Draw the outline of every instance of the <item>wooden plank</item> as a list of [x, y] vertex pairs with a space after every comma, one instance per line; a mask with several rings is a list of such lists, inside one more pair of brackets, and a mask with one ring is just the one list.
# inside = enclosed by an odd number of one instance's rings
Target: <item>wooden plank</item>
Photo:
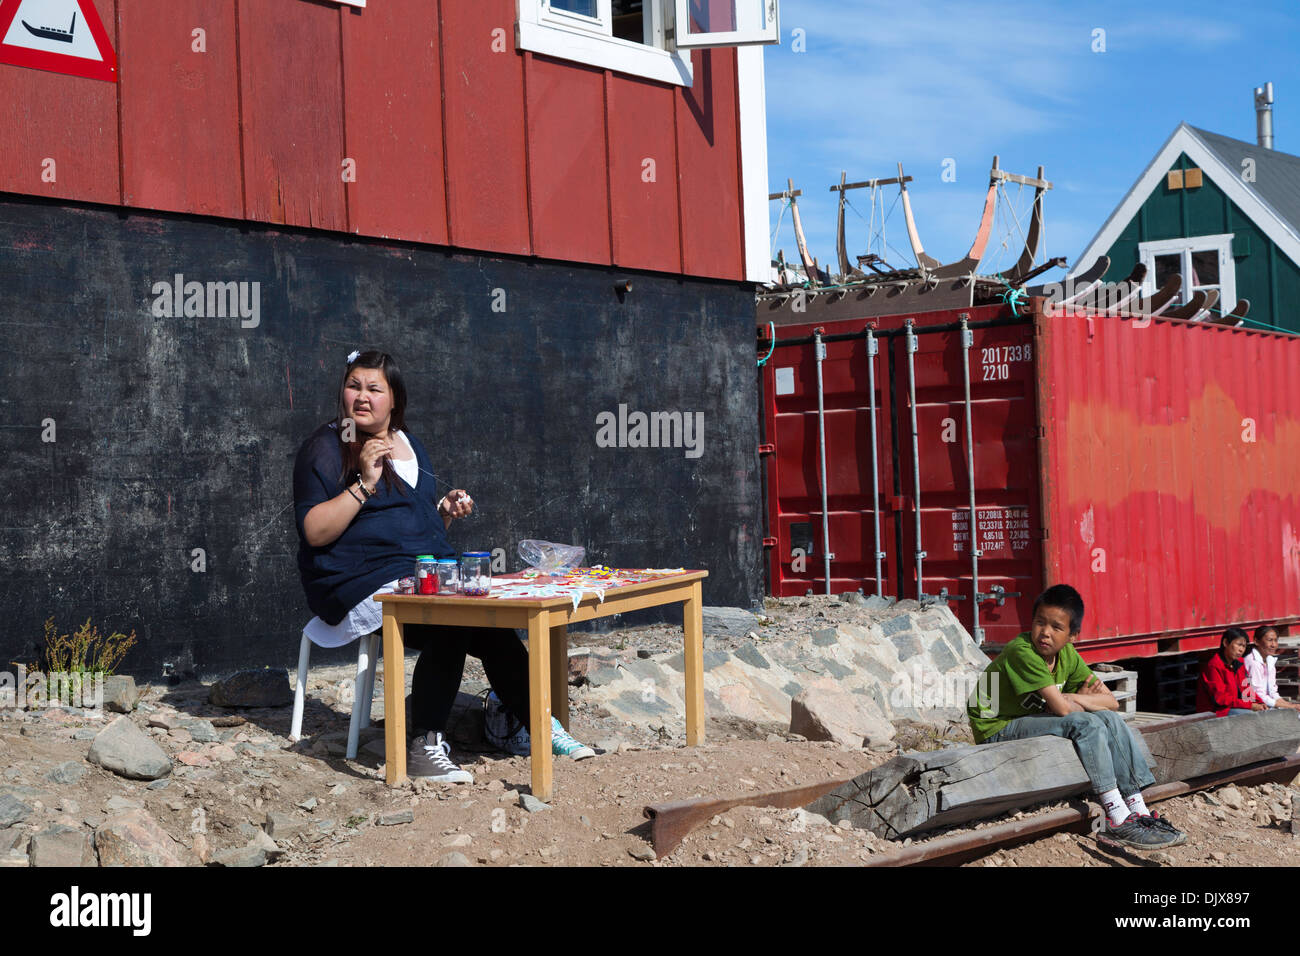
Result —
[[540, 801], [549, 802], [553, 795], [553, 776], [550, 727], [551, 719], [551, 692], [550, 673], [551, 659], [549, 650], [550, 616], [546, 609], [539, 609], [529, 615], [528, 630], [531, 757], [531, 794]]
[[[460, 2], [442, 3], [442, 17], [446, 175], [450, 243], [461, 247], [517, 254], [532, 253], [527, 182], [523, 64], [514, 44], [515, 0], [479, 0], [472, 4]], [[495, 51], [493, 31], [505, 30], [504, 52]]]
[[[881, 179], [874, 179], [842, 184], [835, 184], [830, 187], [830, 192], [839, 192], [862, 188], [873, 188], [881, 186], [912, 182], [914, 178], [909, 175], [901, 178], [896, 177]], [[777, 194], [768, 198], [778, 198], [785, 194]], [[796, 195], [800, 194], [796, 191]]]
[[[834, 822], [846, 819], [881, 836], [899, 838], [927, 830], [995, 816], [1006, 811], [1089, 792], [1091, 785], [1072, 742], [1064, 737], [1041, 737], [924, 753], [905, 754], [851, 780], [807, 806]], [[1294, 754], [1300, 744], [1300, 723], [1291, 712], [1282, 711], [1223, 718], [1206, 718], [1204, 714], [1143, 727], [1137, 737], [1158, 784], [1199, 777]]]
[[736, 102], [736, 57], [733, 49], [692, 50], [694, 81], [692, 87], [677, 87], [676, 121], [679, 156], [678, 168], [683, 242], [683, 270], [684, 274], [744, 280], [738, 153], [738, 120]]
[[323, 229], [346, 231], [347, 221], [342, 175], [344, 159], [340, 21], [340, 9], [312, 3], [284, 3], [279, 0], [242, 0], [238, 5], [246, 215], [251, 220]]
[[[121, 93], [123, 204], [130, 206], [232, 218], [243, 218], [243, 172], [240, 161], [239, 99], [234, 0], [134, 0], [119, 7], [120, 32], [125, 41]], [[194, 30], [202, 30], [203, 51], [195, 51]]]
[[700, 581], [691, 584], [691, 596], [683, 605], [685, 693], [687, 746], [698, 746], [703, 743], [705, 732], [705, 716], [703, 690], [703, 668], [702, 589]]
[[[619, 74], [609, 75], [609, 114], [610, 190], [614, 263], [623, 267], [677, 273], [681, 262], [680, 228], [676, 178], [678, 161], [674, 135], [673, 88]], [[645, 160], [652, 160], [654, 179], [647, 182]]]
[[397, 785], [406, 779], [406, 757], [404, 643], [401, 627], [398, 623], [394, 607], [384, 607], [382, 630], [383, 639], [385, 722], [385, 779], [389, 786]]
[[360, 234], [440, 244], [448, 242], [442, 119], [439, 4], [430, 0], [386, 0], [363, 10], [342, 10], [343, 84], [347, 156], [356, 161], [357, 179], [346, 186], [351, 231]]
[[825, 816], [834, 823], [846, 819], [883, 837], [900, 838], [922, 831], [998, 815], [1005, 811], [1083, 793], [1090, 784], [1071, 741], [1061, 737], [1038, 737], [1022, 740], [899, 756], [880, 767], [859, 776], [809, 805], [808, 810]]
[[566, 623], [561, 622], [550, 627], [550, 673], [551, 703], [553, 714], [565, 729], [569, 729], [568, 658], [568, 635]]
[[611, 263], [610, 223], [603, 70], [529, 55], [525, 62], [530, 200], [535, 255], [553, 259], [604, 264]]
[[1155, 759], [1155, 775], [1158, 784], [1211, 774], [1256, 762], [1294, 754], [1300, 746], [1300, 722], [1293, 711], [1276, 710], [1197, 721], [1171, 729], [1154, 728], [1143, 735]]
[[[10, 65], [0, 65], [3, 87], [0, 108], [0, 191], [47, 197], [113, 204], [121, 202], [118, 146], [119, 128], [117, 116], [119, 84]], [[122, 59], [115, 13], [115, 0], [95, 0], [95, 9], [118, 55], [119, 77], [132, 67]]]

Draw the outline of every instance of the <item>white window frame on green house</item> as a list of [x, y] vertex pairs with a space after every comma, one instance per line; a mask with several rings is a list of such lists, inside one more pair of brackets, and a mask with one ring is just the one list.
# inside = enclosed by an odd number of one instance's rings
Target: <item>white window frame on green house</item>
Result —
[[[1139, 261], [1147, 267], [1143, 293], [1148, 296], [1156, 292], [1156, 257], [1168, 255], [1179, 255], [1183, 284], [1180, 290], [1179, 303], [1187, 303], [1196, 291], [1218, 289], [1220, 297], [1213, 311], [1221, 313], [1231, 310], [1236, 303], [1235, 264], [1232, 254], [1233, 234], [1220, 234], [1144, 242], [1138, 245]], [[1217, 251], [1219, 282], [1193, 285], [1190, 280], [1192, 275], [1192, 253]]]
[[732, 31], [691, 33], [688, 38], [677, 37], [674, 27], [680, 17], [689, 17], [689, 0], [643, 0], [643, 43], [613, 36], [612, 0], [593, 0], [594, 17], [557, 7], [558, 0], [517, 0], [516, 47], [565, 60], [682, 86], [694, 85], [690, 49], [779, 43], [778, 0], [733, 0], [746, 13], [736, 18], [750, 28]]

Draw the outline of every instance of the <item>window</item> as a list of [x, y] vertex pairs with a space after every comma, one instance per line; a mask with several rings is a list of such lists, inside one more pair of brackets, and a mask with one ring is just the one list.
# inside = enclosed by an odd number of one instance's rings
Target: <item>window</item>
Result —
[[[777, 0], [518, 0], [517, 47], [525, 50], [689, 87], [694, 79], [688, 48], [778, 42], [776, 15]], [[690, 27], [679, 37], [675, 27], [681, 17]]]
[[1150, 295], [1173, 275], [1182, 275], [1180, 303], [1187, 303], [1197, 291], [1218, 290], [1219, 300], [1214, 309], [1219, 312], [1229, 311], [1236, 304], [1235, 267], [1231, 249], [1233, 234], [1224, 234], [1147, 242], [1139, 244], [1139, 260], [1147, 266], [1144, 294]]

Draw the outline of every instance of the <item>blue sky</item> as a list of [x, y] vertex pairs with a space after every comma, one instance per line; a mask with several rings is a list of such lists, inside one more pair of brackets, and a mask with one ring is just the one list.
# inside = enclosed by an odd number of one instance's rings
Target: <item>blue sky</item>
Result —
[[[765, 48], [770, 189], [775, 192], [793, 178], [811, 251], [824, 267], [835, 262], [835, 196], [827, 190], [844, 168], [850, 181], [895, 176], [897, 161], [914, 180], [908, 187], [925, 251], [946, 263], [963, 257], [974, 237], [994, 153], [1004, 170], [1033, 175], [1040, 163], [1054, 186], [1045, 199], [1047, 254], [1075, 260], [1180, 121], [1254, 143], [1253, 87], [1274, 82], [1275, 149], [1300, 154], [1300, 3], [1265, 0], [1243, 6], [1187, 0], [1134, 3], [1003, 0], [995, 5], [957, 0], [914, 0], [901, 4], [869, 0], [781, 0], [781, 45]], [[983, 269], [993, 272], [1014, 262], [1023, 241], [1012, 222], [999, 217]], [[850, 257], [867, 251], [870, 209], [869, 190], [855, 190], [847, 221]], [[895, 207], [885, 226], [891, 264], [912, 264], [901, 212]], [[798, 257], [787, 213], [775, 242], [795, 262]], [[1031, 196], [1008, 184], [1008, 195], [1023, 223]], [[944, 160], [955, 160], [956, 181], [941, 180]], [[780, 202], [769, 203], [769, 232], [776, 228]], [[1105, 52], [1094, 52], [1094, 30], [1104, 30]], [[803, 30], [804, 53], [794, 51], [795, 29]], [[886, 188], [885, 210], [893, 204], [898, 187]]]

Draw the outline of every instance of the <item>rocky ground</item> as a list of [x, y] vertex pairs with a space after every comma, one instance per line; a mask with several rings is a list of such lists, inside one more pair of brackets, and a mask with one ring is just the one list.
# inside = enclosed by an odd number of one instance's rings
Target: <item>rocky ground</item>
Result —
[[[282, 671], [218, 694], [201, 682], [145, 688], [131, 713], [116, 715], [57, 708], [0, 711], [0, 866], [145, 864], [253, 866], [264, 865], [856, 865], [894, 855], [902, 846], [795, 811], [743, 806], [718, 815], [662, 860], [653, 858], [644, 807], [699, 796], [726, 796], [847, 778], [887, 760], [899, 748], [931, 748], [962, 739], [961, 727], [903, 723], [891, 748], [864, 750], [830, 742], [813, 742], [737, 718], [710, 718], [706, 745], [690, 749], [669, 725], [625, 722], [594, 701], [581, 685], [573, 689], [572, 722], [575, 735], [605, 751], [592, 760], [555, 762], [556, 797], [550, 807], [538, 808], [528, 797], [528, 761], [489, 752], [481, 737], [474, 694], [484, 688], [481, 675], [469, 667], [451, 736], [456, 758], [475, 775], [474, 784], [385, 786], [382, 773], [382, 728], [366, 730], [358, 760], [344, 760], [352, 668], [347, 665], [312, 670], [302, 740], [291, 744]], [[1105, 853], [1089, 836], [1059, 834], [976, 860], [971, 866], [1275, 865], [1293, 862], [1300, 840], [1291, 834], [1293, 801], [1300, 806], [1300, 789], [1274, 784], [1180, 797], [1158, 807], [1190, 835], [1186, 846], [1140, 857]], [[803, 634], [827, 621], [860, 623], [873, 610], [821, 598], [785, 600], [763, 612], [763, 632]], [[653, 626], [574, 638], [574, 645], [659, 653], [680, 643], [680, 630]], [[733, 649], [752, 636], [714, 627], [708, 645]], [[268, 693], [273, 696], [242, 700], [269, 706], [236, 706], [240, 692]]]

